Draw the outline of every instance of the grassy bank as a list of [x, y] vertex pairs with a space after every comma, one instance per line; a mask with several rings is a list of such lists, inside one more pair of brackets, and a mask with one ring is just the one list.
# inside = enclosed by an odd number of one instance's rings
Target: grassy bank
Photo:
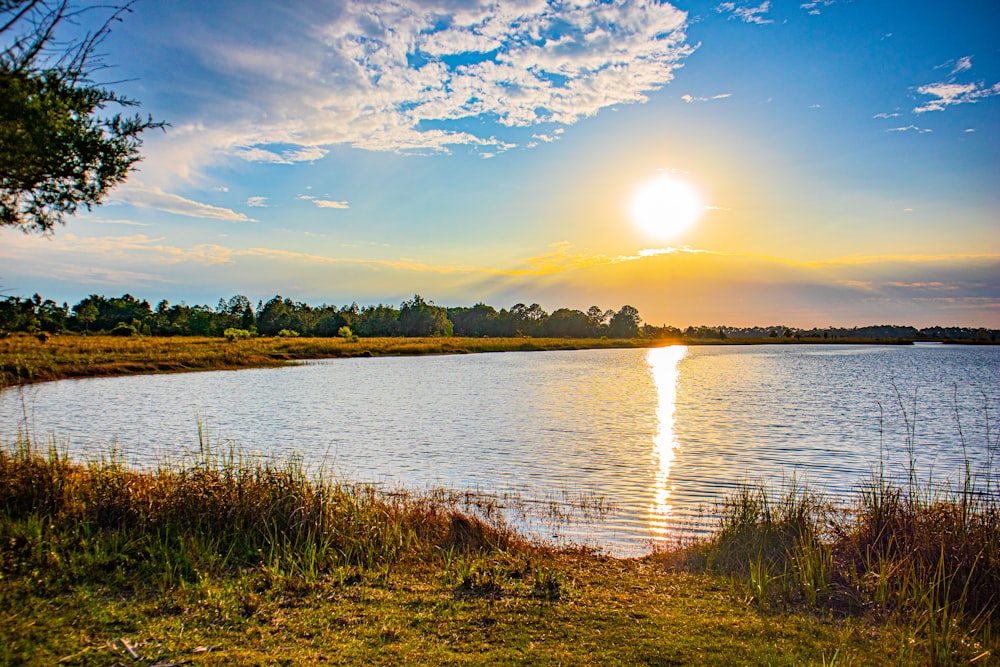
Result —
[[617, 340], [603, 339], [486, 338], [438, 337], [430, 338], [365, 338], [352, 342], [337, 338], [258, 338], [230, 341], [221, 338], [173, 337], [55, 336], [43, 342], [28, 334], [0, 338], [0, 388], [29, 383], [70, 378], [278, 366], [300, 360], [360, 356], [412, 355], [634, 347], [647, 346], [649, 342], [642, 339]]
[[136, 472], [114, 457], [81, 466], [55, 451], [39, 452], [25, 442], [0, 449], [0, 664], [66, 664], [643, 664], [997, 664], [995, 630], [998, 519], [996, 498], [962, 504], [908, 498], [898, 489], [879, 487], [849, 520], [840, 514], [838, 533], [824, 536], [826, 511], [806, 493], [774, 500], [750, 490], [731, 499], [714, 539], [635, 561], [529, 543], [513, 532], [490, 501], [467, 493], [388, 494], [365, 485], [347, 485], [313, 476], [291, 462], [271, 463], [203, 449], [199, 457], [150, 472]]

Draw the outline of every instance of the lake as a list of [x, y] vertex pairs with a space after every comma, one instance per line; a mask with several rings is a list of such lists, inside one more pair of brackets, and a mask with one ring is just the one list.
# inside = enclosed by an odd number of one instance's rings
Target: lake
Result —
[[[282, 458], [297, 454], [311, 467], [332, 471], [340, 478], [417, 489], [439, 486], [519, 497], [526, 507], [556, 507], [570, 515], [570, 524], [553, 524], [536, 515], [517, 519], [525, 530], [544, 538], [584, 542], [624, 556], [645, 552], [655, 543], [705, 531], [713, 516], [713, 505], [741, 483], [766, 481], [779, 486], [794, 481], [845, 499], [879, 466], [905, 482], [912, 461], [920, 480], [934, 485], [961, 482], [966, 460], [980, 480], [991, 465], [1000, 431], [1000, 347], [932, 346], [761, 345], [541, 352], [325, 360], [284, 368], [59, 381], [0, 392], [0, 438], [9, 443], [25, 430], [37, 441], [53, 440], [79, 460], [108, 453], [114, 445], [136, 466], [148, 466], [198, 450], [199, 428], [214, 444], [234, 443], [249, 452]], [[612, 506], [598, 519], [584, 517], [598, 499]]]

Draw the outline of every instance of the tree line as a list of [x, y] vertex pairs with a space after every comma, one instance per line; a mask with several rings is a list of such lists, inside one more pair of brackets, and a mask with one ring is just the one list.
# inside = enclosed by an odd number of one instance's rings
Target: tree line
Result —
[[0, 298], [0, 336], [18, 332], [45, 335], [65, 333], [105, 333], [117, 335], [199, 336], [240, 338], [255, 336], [371, 337], [428, 336], [618, 338], [648, 338], [713, 342], [717, 341], [765, 339], [775, 342], [900, 341], [934, 340], [939, 341], [997, 343], [1000, 331], [994, 329], [938, 326], [922, 328], [894, 325], [801, 329], [781, 325], [764, 327], [691, 326], [684, 329], [644, 324], [637, 309], [627, 304], [616, 311], [593, 306], [586, 311], [563, 308], [548, 313], [538, 303], [527, 305], [520, 303], [499, 310], [482, 302], [468, 307], [442, 307], [417, 295], [397, 306], [381, 304], [375, 305], [314, 306], [278, 295], [255, 305], [243, 294], [220, 300], [216, 306], [172, 304], [162, 299], [155, 307], [127, 293], [117, 298], [92, 294], [71, 307], [37, 295], [29, 298], [11, 297]]
[[55, 334], [68, 332], [163, 336], [180, 335], [243, 337], [258, 335], [267, 336], [363, 337], [430, 336], [514, 337], [520, 336], [591, 338], [631, 338], [655, 332], [655, 327], [643, 326], [638, 310], [628, 304], [615, 311], [592, 306], [586, 312], [565, 308], [548, 313], [538, 304], [518, 304], [498, 310], [484, 303], [478, 303], [470, 307], [443, 307], [416, 295], [398, 305], [311, 305], [278, 295], [255, 306], [244, 294], [220, 300], [216, 306], [175, 304], [162, 300], [154, 308], [149, 302], [127, 294], [117, 297], [90, 295], [71, 307], [37, 295], [29, 298], [11, 297], [0, 299], [0, 335], [16, 332]]

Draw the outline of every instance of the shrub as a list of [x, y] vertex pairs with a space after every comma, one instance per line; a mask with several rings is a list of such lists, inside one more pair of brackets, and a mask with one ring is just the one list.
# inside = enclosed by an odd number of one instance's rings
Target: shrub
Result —
[[139, 331], [132, 325], [120, 321], [110, 333], [112, 335], [130, 337], [139, 335]]
[[245, 329], [233, 328], [226, 328], [224, 332], [224, 336], [227, 340], [232, 341], [251, 338], [254, 334], [249, 330]]
[[293, 338], [299, 336], [299, 332], [289, 329], [281, 329], [276, 335], [283, 338]]
[[358, 342], [358, 336], [349, 328], [351, 327], [345, 325], [340, 327], [337, 332], [340, 337], [349, 342]]

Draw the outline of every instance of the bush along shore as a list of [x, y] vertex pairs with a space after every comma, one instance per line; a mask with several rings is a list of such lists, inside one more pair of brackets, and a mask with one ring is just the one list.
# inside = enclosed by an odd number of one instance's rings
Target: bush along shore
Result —
[[745, 488], [724, 503], [720, 522], [712, 538], [630, 560], [526, 541], [509, 527], [497, 502], [472, 493], [408, 493], [337, 482], [307, 471], [296, 461], [272, 462], [200, 444], [198, 455], [151, 470], [134, 470], [118, 454], [79, 464], [53, 447], [42, 452], [26, 439], [0, 447], [0, 664], [726, 664], [999, 664], [997, 609], [1000, 586], [1000, 508], [995, 479], [983, 493], [934, 494], [873, 479], [848, 511], [829, 507], [803, 489], [775, 496], [760, 488]]

